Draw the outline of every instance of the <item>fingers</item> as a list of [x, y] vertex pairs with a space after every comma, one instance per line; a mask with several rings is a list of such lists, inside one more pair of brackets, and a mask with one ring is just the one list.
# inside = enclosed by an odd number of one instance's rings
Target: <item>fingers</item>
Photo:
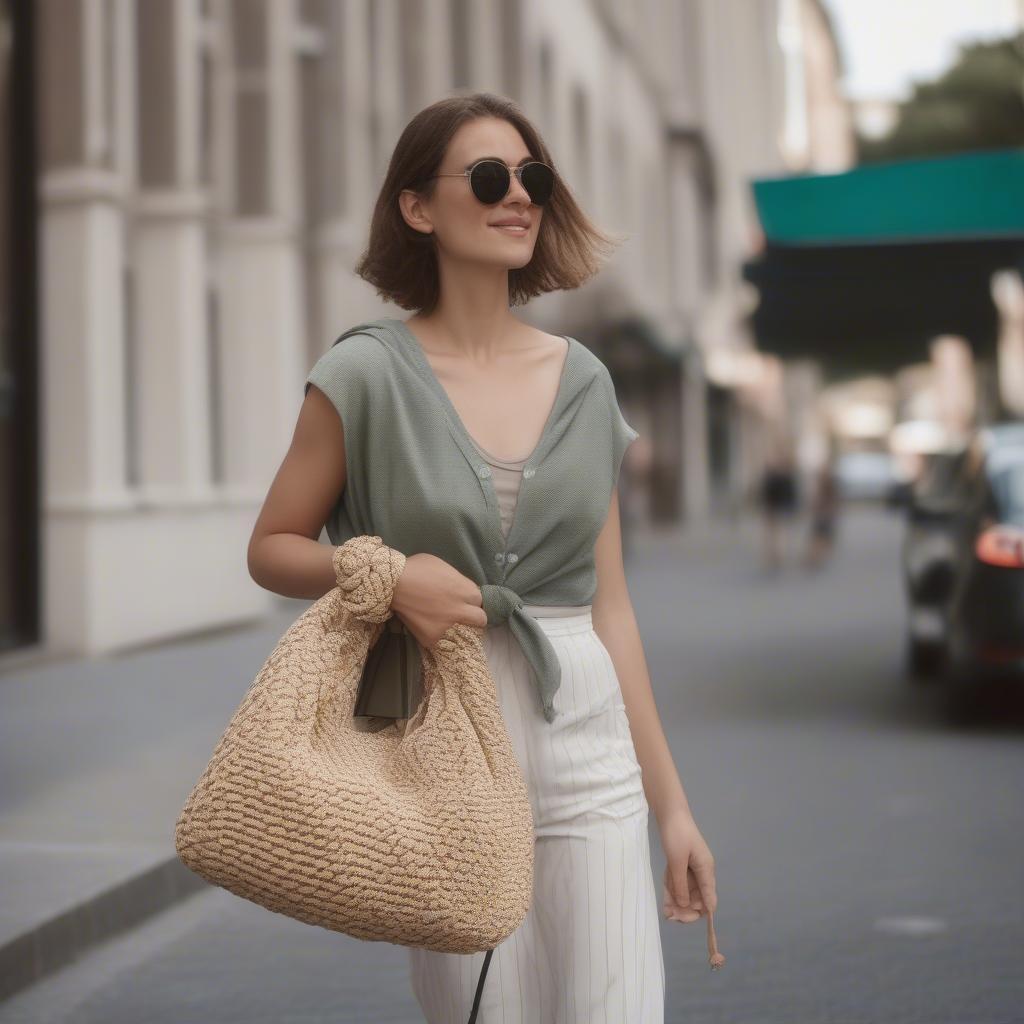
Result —
[[487, 614], [483, 609], [477, 608], [466, 608], [461, 613], [458, 622], [467, 625], [480, 629], [483, 629], [489, 625]]
[[465, 616], [462, 621], [477, 628], [484, 629], [489, 623], [488, 616], [483, 607], [482, 589], [472, 581], [467, 579], [470, 584], [464, 597], [468, 606], [465, 612]]
[[680, 907], [674, 904], [669, 904], [662, 907], [665, 918], [683, 922], [691, 922], [699, 920], [703, 917], [705, 912], [691, 907]]
[[687, 869], [687, 885], [688, 889], [689, 905], [696, 908], [704, 909], [704, 897], [697, 875], [692, 866]]
[[463, 620], [466, 624], [481, 628], [485, 628], [488, 624], [487, 612], [483, 607], [482, 589], [473, 583], [466, 594], [466, 607]]
[[694, 911], [699, 911], [700, 907], [694, 905], [688, 893], [684, 890], [680, 890], [670, 878], [663, 887], [663, 907], [667, 913], [688, 913]]
[[692, 874], [694, 880], [693, 886], [697, 891], [702, 907], [707, 906], [714, 913], [717, 908], [717, 899], [716, 886], [713, 865], [707, 865], [700, 862], [692, 866], [688, 874]]
[[700, 919], [706, 915], [708, 906], [714, 913], [716, 906], [713, 878], [709, 895], [705, 884], [703, 890], [700, 884], [700, 868], [696, 872], [689, 866], [684, 876], [686, 882], [681, 886], [676, 883], [676, 877], [667, 867], [663, 887], [663, 913], [667, 919], [685, 923], [691, 923]]

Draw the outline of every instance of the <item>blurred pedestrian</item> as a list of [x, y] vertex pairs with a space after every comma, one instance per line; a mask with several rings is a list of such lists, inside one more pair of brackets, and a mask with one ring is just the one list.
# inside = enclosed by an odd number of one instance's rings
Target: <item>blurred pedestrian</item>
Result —
[[834, 469], [834, 459], [830, 456], [817, 471], [815, 475], [810, 506], [811, 521], [808, 543], [805, 555], [805, 565], [809, 568], [819, 568], [832, 552], [834, 546], [835, 526], [838, 513], [838, 489]]
[[798, 495], [795, 463], [791, 446], [785, 443], [779, 443], [768, 458], [761, 479], [759, 495], [764, 530], [763, 537], [763, 560], [766, 570], [776, 570], [782, 566], [786, 523], [794, 517], [798, 509]]

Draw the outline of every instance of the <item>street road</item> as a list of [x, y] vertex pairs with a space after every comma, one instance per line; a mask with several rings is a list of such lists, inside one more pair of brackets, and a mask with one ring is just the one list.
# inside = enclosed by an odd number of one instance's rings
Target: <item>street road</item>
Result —
[[[719, 904], [716, 923], [725, 969], [708, 970], [704, 924], [662, 923], [668, 981], [666, 1021], [681, 1024], [857, 1024], [861, 1022], [983, 1024], [1024, 1020], [1024, 871], [1022, 867], [1024, 751], [1020, 710], [966, 730], [947, 725], [936, 692], [907, 684], [902, 671], [903, 608], [898, 571], [900, 524], [895, 513], [866, 511], [847, 516], [835, 561], [815, 575], [792, 565], [772, 576], [758, 568], [756, 522], [695, 533], [636, 536], [627, 571], [658, 703], [694, 814], [716, 857]], [[363, 942], [297, 923], [215, 889], [189, 900], [0, 1007], [0, 1022], [100, 1024], [300, 1024], [420, 1021], [407, 981], [403, 948]], [[659, 897], [663, 860], [652, 815], [652, 836]]]

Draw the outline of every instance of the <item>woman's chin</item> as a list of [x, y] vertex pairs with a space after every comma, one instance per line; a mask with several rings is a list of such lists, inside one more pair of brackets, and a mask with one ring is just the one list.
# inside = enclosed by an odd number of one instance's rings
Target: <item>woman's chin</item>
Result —
[[495, 257], [510, 269], [517, 269], [527, 265], [533, 257], [533, 246], [510, 246], [506, 245], [501, 247]]

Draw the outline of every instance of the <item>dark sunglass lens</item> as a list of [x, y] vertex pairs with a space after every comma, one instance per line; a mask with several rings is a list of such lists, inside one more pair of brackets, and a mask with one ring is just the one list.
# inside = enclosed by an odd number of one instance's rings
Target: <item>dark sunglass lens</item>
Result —
[[522, 173], [522, 183], [531, 198], [531, 202], [537, 205], [544, 205], [550, 198], [553, 189], [554, 179], [553, 171], [545, 164], [538, 162], [533, 162], [524, 166]]
[[482, 161], [475, 165], [471, 173], [471, 185], [474, 193], [481, 202], [487, 204], [497, 203], [507, 194], [510, 183], [509, 171], [505, 165], [496, 161]]

